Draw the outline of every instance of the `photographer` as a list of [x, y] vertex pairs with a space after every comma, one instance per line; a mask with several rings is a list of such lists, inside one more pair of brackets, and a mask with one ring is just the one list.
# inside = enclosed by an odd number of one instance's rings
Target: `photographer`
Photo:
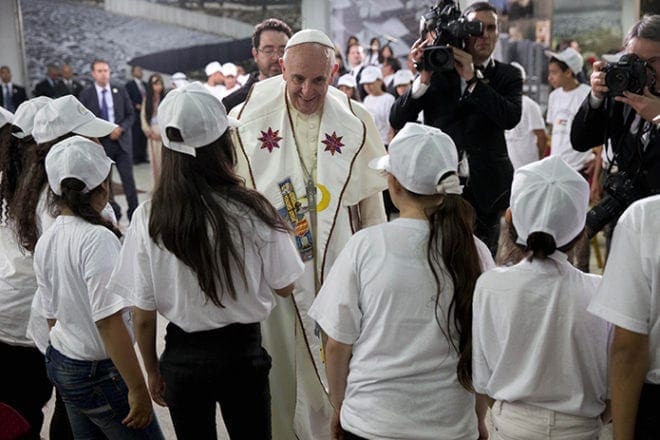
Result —
[[[520, 120], [522, 107], [522, 80], [520, 72], [512, 66], [495, 61], [492, 56], [498, 37], [498, 19], [496, 9], [487, 2], [476, 2], [466, 9], [463, 15], [467, 20], [468, 34], [471, 22], [480, 21], [483, 25], [483, 31], [479, 35], [469, 34], [464, 41], [464, 49], [451, 45], [454, 62], [454, 69], [441, 71], [433, 70], [423, 62], [425, 49], [439, 39], [433, 32], [424, 40], [416, 40], [411, 49], [411, 55], [420, 74], [409, 91], [399, 97], [391, 109], [390, 124], [397, 131], [407, 122], [416, 120], [419, 112], [423, 110], [425, 124], [439, 128], [448, 134], [456, 144], [460, 158], [467, 158], [469, 172], [463, 196], [475, 207], [477, 218], [475, 234], [486, 243], [494, 254], [497, 248], [498, 230], [500, 214], [508, 205], [513, 169], [507, 153], [504, 131], [515, 127]], [[454, 2], [440, 1], [434, 11], [445, 11]], [[446, 14], [439, 14], [438, 22], [447, 29], [447, 23], [442, 23]], [[443, 40], [435, 43], [446, 46]]]
[[646, 15], [629, 30], [624, 43], [626, 55], [618, 63], [609, 65], [605, 62], [595, 62], [590, 80], [592, 91], [582, 104], [573, 122], [571, 133], [571, 144], [576, 151], [586, 151], [595, 146], [610, 142], [613, 154], [609, 171], [610, 176], [605, 183], [606, 194], [601, 203], [591, 210], [587, 219], [587, 226], [592, 236], [607, 224], [615, 220], [634, 200], [660, 192], [660, 137], [658, 133], [658, 121], [660, 114], [660, 86], [657, 81], [660, 76], [660, 15]]

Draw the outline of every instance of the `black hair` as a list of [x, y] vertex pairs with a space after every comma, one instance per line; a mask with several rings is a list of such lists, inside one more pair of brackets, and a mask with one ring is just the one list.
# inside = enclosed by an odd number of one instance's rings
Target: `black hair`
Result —
[[527, 254], [528, 261], [535, 259], [545, 260], [550, 255], [556, 251], [567, 252], [575, 246], [582, 237], [585, 231], [583, 231], [567, 244], [558, 248], [554, 239], [550, 234], [543, 232], [534, 232], [528, 235], [525, 245], [517, 244], [518, 234], [512, 222], [508, 223], [510, 240], [521, 250]]
[[[227, 292], [234, 299], [240, 289], [233, 277], [231, 267], [238, 268], [245, 286], [244, 238], [240, 226], [253, 216], [274, 229], [285, 231], [289, 228], [268, 200], [256, 191], [246, 188], [243, 181], [235, 172], [235, 150], [228, 131], [207, 146], [196, 148], [196, 156], [187, 155], [164, 148], [162, 152], [162, 174], [153, 194], [149, 224], [149, 235], [154, 242], [165, 247], [196, 274], [200, 288], [206, 297], [216, 306], [223, 307], [222, 296]], [[170, 141], [183, 142], [180, 130], [168, 126], [165, 133]], [[238, 216], [229, 206], [236, 205], [246, 208], [247, 212]]]
[[[94, 196], [99, 193], [108, 191], [100, 185], [88, 192], [84, 192], [86, 187], [85, 183], [76, 178], [67, 178], [60, 181], [61, 191], [61, 195], [52, 194], [52, 203], [61, 209], [65, 207], [71, 210], [75, 216], [80, 218], [91, 224], [103, 226], [115, 234], [116, 238], [121, 238], [122, 235], [118, 228], [111, 222], [103, 217], [100, 212], [93, 208], [91, 203]], [[109, 178], [105, 180], [110, 184]]]
[[474, 2], [463, 11], [463, 15], [466, 16], [474, 12], [489, 11], [494, 12], [497, 16], [498, 12], [495, 6], [490, 3], [486, 1]]
[[269, 31], [281, 32], [285, 34], [290, 38], [292, 35], [292, 30], [286, 23], [281, 20], [274, 18], [269, 18], [256, 25], [253, 32], [252, 37], [252, 44], [255, 49], [259, 49], [261, 33], [264, 31]]
[[[482, 272], [480, 259], [473, 234], [475, 213], [473, 207], [459, 194], [443, 194], [439, 204], [425, 212], [430, 223], [430, 233], [427, 245], [427, 259], [437, 286], [435, 301], [435, 310], [436, 320], [443, 334], [458, 355], [457, 376], [460, 384], [468, 390], [472, 390], [472, 349], [471, 345], [472, 325], [472, 306], [474, 289], [477, 279]], [[440, 316], [440, 298], [443, 280], [448, 276], [451, 281], [453, 294], [445, 317]], [[407, 191], [414, 198], [428, 197]], [[451, 172], [444, 175], [438, 183], [455, 173]], [[452, 336], [454, 330], [458, 336], [458, 344]], [[441, 322], [444, 318], [447, 323], [447, 332]]]

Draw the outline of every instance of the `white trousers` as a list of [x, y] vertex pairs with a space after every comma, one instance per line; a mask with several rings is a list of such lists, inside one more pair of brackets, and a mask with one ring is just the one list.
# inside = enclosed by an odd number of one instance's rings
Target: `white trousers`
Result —
[[568, 440], [597, 440], [601, 430], [601, 421], [599, 417], [589, 418], [561, 413], [521, 403], [512, 403], [500, 401], [496, 401], [491, 410], [491, 415], [493, 426], [490, 437], [495, 440], [553, 440], [557, 439]]

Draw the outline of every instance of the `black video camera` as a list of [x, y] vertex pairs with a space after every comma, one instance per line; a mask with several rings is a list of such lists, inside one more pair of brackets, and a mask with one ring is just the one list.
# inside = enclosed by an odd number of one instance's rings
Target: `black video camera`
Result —
[[604, 184], [605, 194], [601, 202], [590, 210], [587, 214], [586, 224], [587, 236], [592, 238], [609, 223], [621, 215], [625, 210], [629, 206], [634, 202], [648, 195], [638, 187], [635, 181], [635, 176], [631, 176], [627, 171], [621, 171], [614, 174], [610, 174], [607, 178]]
[[436, 35], [432, 46], [424, 48], [422, 62], [417, 65], [418, 70], [440, 71], [449, 71], [454, 69], [454, 60], [452, 48], [447, 45], [465, 50], [467, 37], [483, 35], [483, 23], [477, 20], [469, 21], [461, 15], [460, 8], [455, 0], [439, 0], [437, 4], [420, 18], [420, 35], [423, 41], [429, 32], [434, 31]]
[[[649, 73], [647, 68], [647, 64], [634, 54], [623, 54], [618, 62], [607, 65], [604, 70], [605, 74], [605, 84], [609, 89], [608, 96], [622, 96], [624, 91], [629, 91], [636, 94], [643, 94], [644, 88], [647, 84]], [[652, 78], [654, 83], [656, 78]]]

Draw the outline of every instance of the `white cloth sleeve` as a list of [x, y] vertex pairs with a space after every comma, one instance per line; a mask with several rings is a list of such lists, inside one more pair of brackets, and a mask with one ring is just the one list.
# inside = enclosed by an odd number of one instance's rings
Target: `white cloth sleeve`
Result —
[[651, 287], [646, 276], [643, 271], [643, 263], [640, 256], [640, 245], [642, 238], [627, 221], [631, 218], [624, 215], [615, 228], [610, 252], [604, 274], [597, 293], [588, 307], [588, 311], [619, 327], [641, 334], [648, 334], [651, 305]]
[[360, 288], [356, 271], [357, 265], [353, 250], [356, 246], [355, 235], [347, 244], [337, 258], [319, 293], [313, 303], [308, 313], [311, 318], [315, 320], [328, 336], [341, 343], [351, 345], [357, 340], [360, 334], [362, 314], [359, 304]]
[[157, 310], [149, 257], [145, 242], [150, 239], [147, 228], [147, 222], [142, 218], [144, 214], [144, 209], [141, 205], [135, 212], [128, 230], [125, 236], [124, 243], [119, 254], [119, 258], [110, 278], [108, 285], [109, 290], [127, 299], [134, 305], [144, 310]]
[[495, 267], [496, 265], [489, 248], [478, 238], [474, 235], [474, 239], [481, 265], [482, 272], [485, 272]]
[[411, 97], [414, 99], [418, 99], [425, 94], [428, 89], [430, 85], [431, 84], [425, 84], [421, 83], [421, 80], [419, 76], [413, 81], [411, 93]]
[[481, 299], [483, 292], [477, 280], [473, 300], [472, 340], [472, 384], [476, 393], [484, 394], [488, 394], [487, 387], [490, 377], [492, 373], [488, 366], [482, 347], [482, 339], [480, 331], [483, 327], [479, 324], [483, 321]]
[[286, 287], [297, 280], [301, 276], [304, 271], [304, 265], [300, 258], [298, 251], [291, 238], [288, 232], [271, 229], [270, 237], [259, 250], [262, 262], [264, 279], [272, 289], [280, 289]]
[[87, 287], [90, 303], [92, 320], [96, 322], [130, 306], [128, 301], [106, 289], [106, 285], [119, 254], [120, 246], [119, 240], [109, 231], [104, 229], [93, 235], [93, 239], [86, 242], [82, 250], [83, 260], [83, 275]]

